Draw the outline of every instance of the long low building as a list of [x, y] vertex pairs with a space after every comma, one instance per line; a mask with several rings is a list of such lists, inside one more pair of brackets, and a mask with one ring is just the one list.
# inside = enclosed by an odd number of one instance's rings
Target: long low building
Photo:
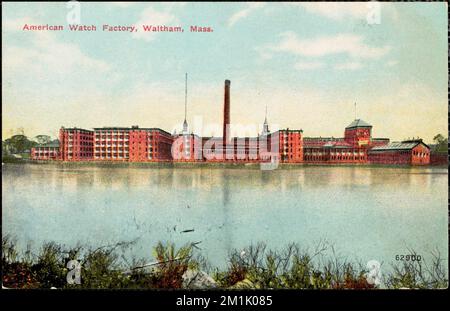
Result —
[[393, 142], [384, 146], [377, 146], [369, 150], [368, 155], [368, 159], [369, 163], [378, 164], [398, 164], [421, 165], [425, 165], [430, 164], [430, 148], [420, 138], [415, 140], [408, 140], [400, 142]]
[[52, 142], [53, 143], [48, 143], [39, 145], [35, 147], [31, 148], [31, 158], [35, 160], [59, 160], [60, 158], [60, 145], [61, 144]]
[[355, 163], [355, 164], [368, 162], [368, 151], [376, 146], [388, 145], [390, 139], [384, 138], [372, 138], [372, 125], [360, 119], [355, 119], [345, 128], [344, 137], [340, 138], [328, 137], [312, 137], [314, 138], [305, 137], [303, 141], [304, 157], [304, 163], [327, 163], [331, 164], [336, 163]]

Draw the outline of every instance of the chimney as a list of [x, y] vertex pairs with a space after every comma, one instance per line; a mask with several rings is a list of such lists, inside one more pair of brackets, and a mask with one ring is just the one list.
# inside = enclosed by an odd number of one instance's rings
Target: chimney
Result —
[[224, 97], [224, 112], [223, 131], [223, 135], [224, 147], [229, 140], [229, 136], [230, 116], [230, 80], [225, 80]]

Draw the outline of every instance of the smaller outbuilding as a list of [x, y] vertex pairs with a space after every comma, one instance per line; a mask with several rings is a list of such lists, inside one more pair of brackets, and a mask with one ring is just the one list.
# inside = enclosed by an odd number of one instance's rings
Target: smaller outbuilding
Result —
[[368, 162], [374, 164], [398, 164], [421, 165], [426, 165], [430, 164], [430, 147], [423, 142], [422, 139], [416, 139], [414, 140], [407, 140], [400, 142], [393, 142], [383, 146], [378, 146], [371, 148], [368, 152]]
[[36, 160], [55, 160], [59, 159], [60, 152], [59, 151], [59, 146], [60, 148], [59, 142], [50, 142], [52, 143], [42, 144], [32, 148], [31, 151], [31, 159]]

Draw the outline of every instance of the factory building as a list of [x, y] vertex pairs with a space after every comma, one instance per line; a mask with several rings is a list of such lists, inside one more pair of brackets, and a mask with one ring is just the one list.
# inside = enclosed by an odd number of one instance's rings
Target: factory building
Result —
[[400, 142], [393, 142], [384, 146], [377, 146], [369, 150], [368, 155], [368, 162], [374, 164], [391, 164], [424, 165], [430, 164], [430, 149], [420, 138], [415, 140], [408, 140]]
[[372, 138], [372, 126], [363, 120], [359, 119], [355, 119], [352, 123], [348, 125], [345, 129], [343, 138], [325, 137], [305, 137], [303, 146], [304, 150], [304, 162], [309, 163], [367, 163], [368, 159], [368, 150], [375, 146], [382, 146], [389, 143], [389, 139], [383, 138]]
[[67, 128], [61, 127], [59, 134], [60, 150], [59, 148], [60, 156], [61, 161], [89, 161], [93, 159], [94, 133], [93, 131], [84, 129], [76, 128]]
[[356, 164], [371, 163], [421, 165], [430, 163], [430, 148], [420, 140], [391, 143], [388, 138], [372, 138], [372, 125], [360, 119], [356, 119], [346, 127], [342, 138], [326, 137], [304, 137], [301, 129], [283, 129], [270, 133], [267, 118], [267, 106], [262, 133], [255, 137], [230, 137], [231, 119], [231, 80], [224, 80], [223, 129], [222, 137], [201, 137], [189, 132], [187, 120], [187, 74], [186, 76], [185, 103], [183, 130], [178, 134], [171, 134], [159, 128], [119, 127], [104, 127], [91, 130], [76, 128], [61, 128], [59, 149], [42, 146], [33, 149], [31, 155], [32, 159], [49, 159], [67, 161], [156, 162], [205, 162], [250, 163], [270, 162], [291, 163], [331, 164], [348, 163]]
[[140, 128], [137, 126], [130, 127], [106, 127], [94, 129], [94, 160], [99, 161], [145, 162], [150, 162], [167, 161], [171, 160], [171, 149], [173, 138], [171, 134], [158, 128]]
[[48, 143], [46, 144], [42, 144], [35, 147], [31, 148], [31, 158], [37, 160], [58, 160], [60, 155], [59, 150], [60, 146], [59, 143]]

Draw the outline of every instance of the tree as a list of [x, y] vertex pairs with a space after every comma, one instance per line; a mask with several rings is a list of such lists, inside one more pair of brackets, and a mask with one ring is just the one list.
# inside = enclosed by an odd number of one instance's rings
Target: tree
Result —
[[441, 134], [436, 134], [438, 135], [434, 136], [433, 140], [436, 144], [440, 144], [444, 139], [445, 141], [445, 137]]
[[441, 134], [436, 134], [438, 135], [434, 136], [433, 141], [434, 141], [436, 145], [435, 152], [439, 152], [446, 153], [448, 152], [448, 139], [446, 138]]
[[50, 142], [51, 142], [51, 137], [47, 135], [37, 135], [35, 138], [36, 142], [39, 144], [46, 144]]
[[11, 153], [24, 153], [24, 152], [29, 150], [36, 145], [36, 142], [30, 141], [25, 135], [19, 134], [20, 135], [15, 135], [5, 140], [5, 145], [4, 147]]

